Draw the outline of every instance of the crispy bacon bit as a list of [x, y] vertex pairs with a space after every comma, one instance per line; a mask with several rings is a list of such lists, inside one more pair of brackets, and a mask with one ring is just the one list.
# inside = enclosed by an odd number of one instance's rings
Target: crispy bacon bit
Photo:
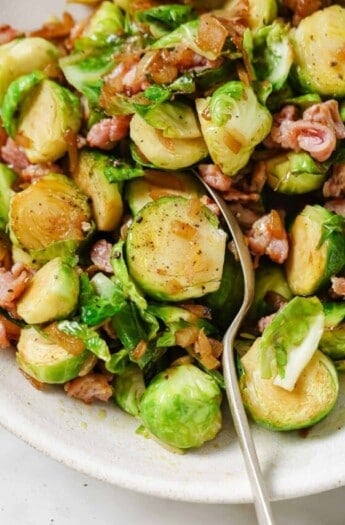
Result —
[[64, 389], [67, 393], [69, 397], [72, 397], [80, 400], [87, 404], [91, 404], [93, 401], [98, 400], [106, 402], [112, 396], [113, 390], [111, 386], [108, 382], [108, 377], [100, 373], [90, 373], [84, 376], [74, 379], [64, 385]]
[[267, 326], [271, 323], [276, 316], [277, 314], [277, 312], [275, 312], [271, 314], [263, 317], [258, 321], [257, 326], [259, 333], [263, 333], [263, 332]]
[[340, 118], [338, 106], [338, 102], [334, 100], [328, 100], [328, 101], [312, 105], [311, 107], [304, 111], [302, 119], [295, 120], [297, 110], [292, 110], [290, 105], [285, 108], [275, 116], [273, 125], [269, 136], [265, 143], [266, 147], [275, 147], [279, 146], [286, 149], [292, 149], [296, 151], [304, 150], [309, 152], [312, 157], [321, 162], [327, 160], [335, 149], [337, 139], [341, 139], [345, 137], [345, 127]]
[[338, 164], [333, 166], [333, 172], [330, 178], [324, 183], [323, 188], [323, 194], [325, 198], [336, 197], [334, 198], [345, 197], [345, 164]]
[[30, 164], [25, 168], [20, 171], [20, 177], [23, 182], [27, 182], [31, 183], [50, 173], [62, 173], [62, 168], [58, 165], [54, 163], [48, 163]]
[[0, 25], [0, 45], [10, 42], [16, 38], [17, 38], [23, 34], [23, 32], [20, 32], [9, 25], [5, 24], [6, 25]]
[[13, 343], [17, 342], [19, 338], [20, 334], [20, 330], [19, 326], [5, 318], [4, 316], [0, 314], [0, 349], [4, 349], [9, 347]]
[[345, 277], [340, 277], [332, 276], [331, 279], [331, 287], [332, 291], [336, 296], [340, 297], [344, 297], [345, 295]]
[[100, 239], [92, 247], [90, 255], [91, 261], [96, 265], [98, 269], [107, 273], [113, 273], [113, 269], [110, 261], [112, 246], [112, 244], [108, 242], [104, 239]]
[[0, 268], [0, 306], [10, 312], [14, 316], [16, 316], [16, 302], [23, 293], [29, 283], [32, 273], [23, 263], [15, 263], [9, 272], [4, 268]]
[[209, 52], [209, 51], [217, 55], [221, 52], [226, 40], [228, 33], [224, 26], [216, 17], [211, 14], [205, 14], [201, 15], [199, 25], [197, 36], [197, 45], [203, 50]]
[[25, 153], [21, 147], [17, 145], [15, 141], [11, 138], [8, 138], [5, 145], [1, 149], [1, 157], [3, 161], [10, 165], [16, 172], [20, 172], [22, 169], [26, 168], [31, 164], [27, 158]]
[[105, 82], [101, 90], [100, 105], [106, 109], [111, 103], [111, 98], [118, 93], [123, 93], [129, 96], [133, 95], [146, 88], [148, 85], [143, 68], [139, 67], [140, 55], [133, 53], [126, 54], [123, 54], [113, 70], [104, 78]]
[[40, 29], [32, 31], [29, 36], [36, 36], [48, 39], [60, 39], [68, 37], [75, 23], [73, 18], [71, 14], [65, 11], [62, 16], [62, 20], [54, 19], [53, 21], [45, 23], [43, 25]]
[[236, 218], [239, 224], [242, 228], [246, 230], [251, 228], [256, 221], [259, 220], [262, 215], [256, 211], [247, 206], [245, 207], [239, 202], [229, 202], [229, 208]]
[[332, 199], [326, 202], [324, 206], [325, 206], [325, 208], [344, 217], [345, 217], [345, 198], [340, 198], [338, 199]]
[[270, 212], [256, 221], [247, 235], [249, 249], [255, 254], [260, 255], [267, 255], [273, 261], [281, 264], [286, 260], [288, 253], [288, 241], [287, 234], [279, 214], [275, 209]]
[[283, 5], [287, 7], [293, 11], [293, 17], [292, 22], [294, 26], [297, 26], [302, 19], [310, 15], [322, 7], [322, 6], [327, 3], [322, 0], [283, 0]]
[[111, 118], [104, 119], [92, 126], [87, 135], [87, 142], [90, 147], [94, 147], [106, 150], [110, 150], [115, 146], [117, 142], [123, 139], [128, 135], [131, 116], [125, 115], [119, 115]]
[[232, 179], [228, 176], [223, 173], [219, 166], [212, 164], [199, 164], [198, 168], [200, 175], [205, 182], [218, 191], [224, 192], [229, 191], [232, 185]]

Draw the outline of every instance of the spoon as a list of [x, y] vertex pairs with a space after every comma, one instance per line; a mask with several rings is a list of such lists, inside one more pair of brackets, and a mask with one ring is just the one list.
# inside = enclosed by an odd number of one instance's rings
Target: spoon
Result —
[[233, 321], [228, 328], [223, 339], [224, 347], [222, 361], [227, 396], [231, 413], [240, 444], [252, 490], [258, 525], [274, 525], [274, 521], [268, 494], [261, 470], [251, 432], [238, 384], [235, 361], [234, 340], [242, 322], [253, 300], [255, 283], [253, 266], [250, 254], [238, 223], [223, 198], [216, 192], [197, 174], [198, 178], [207, 190], [219, 208], [231, 234], [239, 256], [244, 278], [244, 295], [241, 307]]

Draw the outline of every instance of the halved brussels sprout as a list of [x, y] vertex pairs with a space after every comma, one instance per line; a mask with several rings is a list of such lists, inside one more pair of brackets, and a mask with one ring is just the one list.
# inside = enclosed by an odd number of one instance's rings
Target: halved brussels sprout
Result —
[[10, 201], [13, 194], [12, 185], [16, 181], [17, 177], [14, 171], [10, 169], [7, 165], [0, 163], [0, 230], [4, 229], [8, 222], [9, 211], [10, 205]]
[[276, 0], [248, 0], [249, 8], [249, 27], [254, 31], [259, 29], [270, 24], [275, 20], [277, 16], [278, 8]]
[[219, 288], [222, 275], [225, 254], [226, 234], [219, 226], [218, 218], [207, 208], [198, 201], [193, 205], [193, 201], [177, 196], [169, 196], [160, 198], [145, 205], [136, 216], [128, 231], [126, 246], [127, 262], [129, 272], [133, 278], [148, 295], [159, 300], [168, 300], [177, 301], [200, 297]]
[[15, 194], [11, 199], [9, 220], [11, 235], [13, 242], [44, 262], [64, 253], [73, 253], [88, 236], [93, 229], [90, 209], [87, 197], [72, 180], [64, 175], [52, 173], [43, 177], [20, 192]]
[[288, 258], [286, 262], [286, 274], [289, 287], [295, 295], [311, 295], [327, 283], [332, 275], [336, 275], [344, 266], [345, 256], [345, 238], [344, 234], [345, 224], [345, 219], [321, 206], [317, 205], [307, 205], [295, 218], [290, 230], [290, 246]]
[[32, 89], [21, 105], [18, 121], [18, 132], [29, 140], [29, 146], [24, 147], [25, 152], [30, 162], [34, 163], [54, 161], [64, 155], [67, 150], [68, 144], [66, 134], [69, 130], [73, 132], [78, 132], [81, 122], [81, 110], [79, 98], [68, 89], [51, 80], [46, 79]]
[[161, 441], [171, 446], [183, 449], [200, 446], [216, 436], [221, 427], [221, 411], [220, 407], [222, 396], [220, 388], [212, 377], [191, 364], [186, 364], [169, 368], [155, 376], [146, 389], [141, 399], [140, 406], [140, 416], [146, 428]]
[[325, 302], [323, 305], [325, 316], [325, 328], [319, 344], [320, 351], [321, 350], [333, 360], [345, 360], [345, 324], [344, 320], [345, 316], [345, 302]]
[[188, 198], [191, 197], [200, 198], [204, 193], [204, 189], [197, 179], [190, 174], [177, 172], [166, 172], [150, 170], [146, 170], [143, 177], [136, 178], [127, 183], [126, 187], [125, 196], [131, 211], [135, 216], [145, 204], [163, 196], [173, 195], [177, 195]]
[[289, 194], [302, 194], [317, 190], [322, 187], [326, 177], [326, 171], [321, 165], [316, 163], [308, 153], [304, 152], [289, 152], [271, 158], [265, 161], [267, 180], [268, 185], [274, 190], [280, 193]]
[[269, 111], [260, 104], [252, 88], [239, 81], [230, 81], [216, 90], [211, 97], [204, 99], [196, 99], [196, 105], [203, 135], [214, 163], [218, 165], [226, 175], [234, 175], [246, 165], [256, 145], [260, 143], [270, 132], [272, 121], [272, 117]]
[[135, 364], [133, 363], [128, 365], [124, 371], [116, 375], [114, 381], [114, 398], [117, 405], [126, 412], [134, 416], [138, 416], [140, 411], [139, 407], [141, 399], [145, 390], [145, 384], [142, 370]]
[[62, 319], [69, 316], [75, 309], [77, 305], [79, 294], [79, 276], [77, 270], [71, 266], [61, 258], [57, 257], [48, 262], [35, 273], [23, 294], [19, 299], [17, 303], [17, 309], [18, 313], [27, 324], [39, 324], [58, 319]]
[[73, 178], [78, 185], [91, 200], [94, 218], [98, 230], [105, 231], [112, 231], [118, 226], [122, 217], [123, 207], [120, 184], [114, 182], [110, 182], [106, 176], [106, 170], [109, 164], [109, 158], [105, 155], [97, 151], [87, 150], [83, 149], [80, 153], [78, 159], [78, 165], [72, 174]]
[[201, 137], [201, 130], [196, 115], [191, 107], [184, 103], [176, 101], [172, 102], [166, 102], [156, 105], [148, 110], [143, 116], [144, 120], [150, 125], [156, 129], [162, 131], [162, 137], [176, 139], [192, 139]]
[[43, 70], [50, 65], [56, 64], [59, 56], [59, 50], [49, 41], [39, 37], [26, 37], [21, 39], [16, 39], [0, 46], [0, 104], [1, 104], [6, 91], [11, 82], [18, 77], [30, 73], [34, 70]]
[[295, 387], [291, 392], [273, 384], [273, 378], [267, 379], [261, 378], [260, 367], [260, 357], [259, 353], [260, 342], [259, 338], [241, 359], [241, 368], [239, 384], [244, 404], [248, 412], [257, 423], [271, 430], [282, 431], [294, 430], [311, 426], [325, 417], [332, 409], [337, 399], [339, 389], [337, 372], [331, 360], [317, 349], [311, 359], [300, 375]]
[[25, 327], [21, 332], [17, 347], [16, 358], [19, 366], [26, 374], [43, 383], [54, 384], [62, 384], [78, 376], [82, 373], [90, 360], [94, 363], [92, 354], [82, 346], [74, 343], [72, 353], [71, 348], [72, 340], [68, 350], [62, 346], [61, 342], [57, 343], [54, 339], [50, 337], [49, 332], [39, 331], [32, 327]]
[[295, 55], [294, 60], [297, 76], [303, 88], [308, 92], [315, 92], [321, 95], [340, 96], [345, 96], [345, 63], [343, 58], [345, 43], [344, 25], [345, 21], [345, 8], [338, 5], [333, 5], [324, 9], [316, 11], [311, 15], [301, 20], [296, 29], [292, 31], [292, 41]]
[[162, 131], [151, 126], [141, 117], [136, 113], [131, 120], [130, 127], [130, 137], [143, 155], [154, 165], [160, 168], [173, 170], [188, 167], [202, 160], [208, 153], [206, 144], [202, 137], [181, 139], [183, 138], [168, 138], [164, 137]]

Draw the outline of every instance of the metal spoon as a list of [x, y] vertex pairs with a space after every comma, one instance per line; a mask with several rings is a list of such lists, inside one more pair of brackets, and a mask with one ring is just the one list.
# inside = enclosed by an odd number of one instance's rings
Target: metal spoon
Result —
[[274, 521], [268, 494], [261, 470], [251, 432], [238, 384], [236, 369], [234, 347], [234, 341], [239, 328], [253, 300], [255, 280], [253, 266], [249, 251], [244, 241], [243, 235], [238, 223], [223, 198], [212, 189], [198, 174], [197, 176], [218, 206], [228, 226], [238, 253], [244, 277], [244, 296], [240, 310], [226, 332], [223, 340], [224, 346], [222, 362], [228, 402], [240, 444], [252, 490], [257, 518], [259, 525], [274, 525]]

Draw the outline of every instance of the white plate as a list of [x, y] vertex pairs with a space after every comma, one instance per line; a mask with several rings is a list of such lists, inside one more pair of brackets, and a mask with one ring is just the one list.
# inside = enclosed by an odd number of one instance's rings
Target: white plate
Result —
[[[88, 406], [70, 399], [59, 388], [48, 388], [42, 392], [35, 390], [24, 378], [15, 365], [14, 352], [10, 350], [0, 352], [0, 423], [36, 448], [71, 467], [105, 481], [145, 493], [185, 501], [221, 503], [235, 503], [251, 501], [251, 492], [240, 450], [230, 421], [225, 421], [224, 428], [215, 441], [199, 450], [180, 455], [169, 452], [154, 442], [136, 434], [137, 421], [110, 404]], [[336, 408], [328, 418], [314, 428], [304, 437], [297, 433], [275, 433], [253, 426], [254, 439], [270, 493], [273, 499], [291, 498], [319, 492], [340, 486], [345, 484], [345, 454], [342, 453], [345, 441], [345, 395], [341, 395]], [[36, 27], [52, 14], [61, 12], [66, 7], [61, 0], [49, 1], [37, 0], [29, 5], [26, 0], [2, 1], [0, 23], [11, 23], [18, 28]], [[345, 392], [345, 381], [343, 381], [341, 392]], [[78, 12], [79, 8], [73, 7], [73, 12]]]

